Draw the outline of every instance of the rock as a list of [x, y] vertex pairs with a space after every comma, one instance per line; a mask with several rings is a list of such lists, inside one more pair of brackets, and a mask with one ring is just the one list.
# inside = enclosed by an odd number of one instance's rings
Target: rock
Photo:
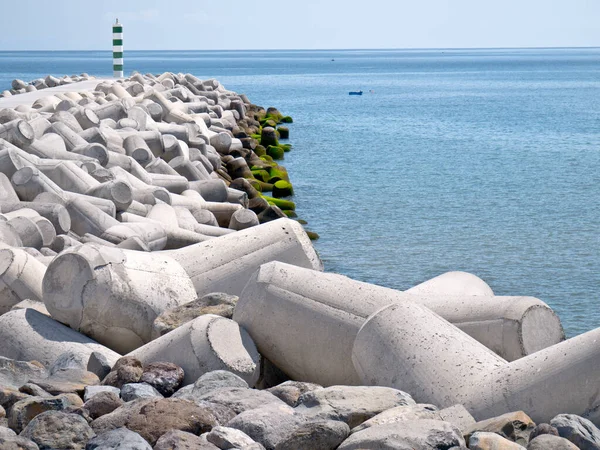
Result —
[[529, 441], [529, 436], [535, 427], [535, 423], [522, 410], [505, 414], [478, 422], [469, 427], [463, 431], [465, 438], [469, 441], [471, 435], [477, 431], [495, 433], [525, 447]]
[[43, 378], [47, 376], [47, 371], [40, 363], [34, 362], [30, 362], [18, 361], [0, 356], [0, 386], [7, 388], [17, 389], [28, 382], [29, 379], [34, 378]]
[[75, 414], [69, 414], [58, 411], [47, 411], [38, 415], [32, 420], [22, 432], [21, 436], [29, 439], [36, 443], [42, 449], [84, 449], [87, 441], [95, 435], [93, 431], [85, 420], [85, 419]]
[[114, 392], [119, 398], [121, 390], [117, 388], [112, 386], [86, 386], [84, 393], [84, 401], [86, 402], [94, 396], [102, 392]]
[[206, 401], [198, 401], [194, 403], [200, 407], [208, 409], [213, 415], [217, 419], [218, 424], [222, 425], [226, 424], [238, 414], [235, 411], [229, 407], [222, 405]]
[[191, 433], [178, 430], [171, 430], [160, 437], [154, 447], [154, 450], [218, 450], [218, 447]]
[[559, 436], [558, 430], [554, 427], [547, 423], [543, 423], [539, 424], [534, 428], [530, 434], [529, 439], [530, 442], [538, 436], [540, 435], [547, 434], [557, 436]]
[[303, 415], [296, 413], [294, 409], [280, 401], [280, 404], [270, 404], [253, 409], [247, 410], [239, 414], [226, 424], [227, 427], [234, 428], [242, 431], [256, 441], [268, 449], [274, 449], [278, 443], [287, 437], [296, 429], [305, 423], [306, 419]]
[[79, 406], [83, 403], [79, 399], [79, 404], [75, 403], [74, 399], [67, 395], [61, 395], [52, 397], [28, 397], [15, 403], [11, 409], [9, 417], [9, 425], [15, 431], [20, 432], [26, 427], [29, 422], [39, 414], [48, 411], [61, 411], [66, 409], [70, 406]]
[[138, 383], [143, 373], [142, 363], [136, 358], [129, 356], [124, 356], [117, 361], [110, 373], [106, 376], [102, 382], [103, 385], [108, 385], [120, 388], [125, 384], [130, 383]]
[[129, 383], [122, 386], [120, 396], [125, 402], [129, 402], [141, 398], [163, 398], [163, 396], [152, 386], [146, 383]]
[[244, 411], [261, 407], [268, 404], [284, 405], [286, 404], [273, 395], [265, 391], [261, 391], [245, 388], [223, 388], [212, 390], [196, 398], [202, 400], [226, 406], [232, 409], [238, 414]]
[[19, 391], [32, 396], [47, 397], [51, 397], [52, 395], [43, 389], [39, 386], [33, 383], [27, 383], [25, 384], [19, 388]]
[[172, 363], [166, 362], [156, 362], [148, 364], [144, 367], [142, 376], [140, 380], [143, 383], [147, 383], [153, 387], [164, 396], [168, 397], [178, 390], [182, 383], [184, 378], [184, 372], [182, 368]]
[[93, 421], [91, 426], [97, 434], [117, 428], [125, 427], [138, 433], [153, 446], [161, 435], [172, 429], [176, 429], [197, 434], [208, 431], [218, 424], [215, 418], [209, 410], [198, 406], [190, 401], [170, 398], [166, 399], [140, 399], [127, 403], [114, 411]]
[[0, 438], [13, 437], [18, 435], [14, 432], [14, 431], [7, 427], [4, 427], [0, 426]]
[[100, 379], [104, 379], [111, 371], [111, 365], [106, 356], [99, 352], [91, 352], [87, 365], [87, 370], [91, 372], [96, 374]]
[[319, 389], [302, 394], [298, 401], [297, 412], [305, 415], [312, 420], [339, 420], [343, 421], [353, 428], [374, 416], [388, 409], [398, 406], [412, 405], [416, 404], [410, 395], [397, 389], [375, 386], [333, 386]]
[[5, 388], [0, 386], [0, 405], [6, 410], [10, 409], [16, 402], [26, 399], [30, 397], [30, 395], [23, 393], [11, 388]]
[[123, 405], [123, 401], [115, 392], [99, 392], [83, 404], [82, 408], [86, 410], [90, 418], [93, 420], [104, 415], [108, 414]]
[[206, 440], [221, 449], [240, 448], [253, 444], [256, 442], [243, 432], [239, 430], [227, 427], [217, 426], [207, 433]]
[[4, 437], [0, 436], [0, 448], [4, 450], [39, 450], [37, 444], [30, 440], [23, 437], [18, 436], [10, 437]]
[[83, 396], [86, 386], [99, 384], [100, 382], [99, 378], [93, 373], [86, 370], [78, 369], [68, 369], [57, 369], [52, 375], [45, 379], [41, 380], [30, 380], [34, 383], [49, 393], [55, 395], [70, 393], [76, 393]]
[[277, 444], [276, 450], [284, 450], [288, 449], [301, 450], [331, 450], [335, 449], [347, 438], [350, 433], [348, 425], [343, 422], [337, 421], [319, 421], [317, 422], [310, 422], [302, 425]]
[[227, 388], [249, 388], [247, 382], [240, 377], [230, 372], [222, 370], [217, 370], [206, 373], [197, 379], [193, 386], [194, 395], [198, 396], [198, 397], [216, 389]]
[[400, 406], [388, 409], [374, 416], [352, 429], [352, 433], [358, 432], [373, 426], [384, 425], [395, 423], [407, 420], [419, 420], [424, 419], [441, 420], [437, 407], [427, 404], [418, 404], [414, 405]]
[[113, 449], [132, 450], [152, 450], [152, 447], [139, 434], [125, 428], [118, 428], [98, 435], [89, 440], [85, 448], [87, 450], [109, 450]]
[[1, 406], [0, 407], [0, 419], [2, 419], [6, 417], [6, 413], [5, 409]]
[[65, 352], [60, 355], [52, 364], [49, 369], [49, 374], [52, 375], [57, 372], [62, 370], [69, 369], [73, 369], [86, 370], [87, 364], [87, 359], [83, 355], [71, 352]]
[[382, 449], [396, 449], [403, 450], [414, 449], [425, 450], [448, 449], [454, 446], [464, 446], [465, 442], [460, 431], [452, 425], [446, 422], [427, 419], [421, 420], [410, 420], [384, 425], [374, 426], [352, 434], [339, 446], [337, 450]]
[[292, 381], [287, 381], [271, 388], [266, 390], [271, 393], [283, 401], [290, 406], [295, 407], [297, 404], [299, 397], [306, 392], [313, 391], [323, 387], [314, 383]]
[[524, 447], [493, 432], [474, 432], [469, 439], [469, 449], [474, 450], [523, 450]]
[[206, 305], [205, 301], [201, 299], [193, 301], [172, 309], [167, 310], [162, 313], [154, 320], [153, 325], [152, 337], [155, 339], [202, 315], [213, 314], [231, 319], [233, 314], [234, 306], [228, 305]]
[[590, 421], [577, 415], [571, 414], [561, 414], [554, 417], [549, 423], [558, 430], [559, 436], [565, 438], [574, 444], [582, 450], [596, 450], [600, 449], [600, 430]]
[[527, 447], [527, 450], [577, 450], [580, 448], [575, 445], [567, 439], [557, 436], [550, 434], [541, 434], [531, 440]]

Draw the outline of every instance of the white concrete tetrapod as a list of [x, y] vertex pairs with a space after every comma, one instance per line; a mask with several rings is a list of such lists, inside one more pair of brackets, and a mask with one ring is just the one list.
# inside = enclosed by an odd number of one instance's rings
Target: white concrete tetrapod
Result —
[[184, 384], [194, 383], [199, 377], [205, 373], [216, 370], [226, 370], [234, 373], [244, 379], [252, 387], [259, 378], [260, 370], [260, 356], [252, 340], [246, 331], [235, 322], [229, 319], [211, 314], [206, 314], [184, 324], [172, 331], [135, 350], [128, 355], [138, 358], [144, 365], [153, 362], [167, 361], [181, 366], [185, 373]]
[[439, 294], [446, 295], [458, 295], [465, 296], [469, 295], [478, 296], [493, 296], [494, 294], [492, 290], [488, 284], [480, 278], [470, 273], [457, 271], [453, 271], [444, 273], [431, 279], [417, 285], [405, 291], [405, 292], [417, 295]]
[[495, 351], [520, 357], [560, 341], [563, 337], [562, 328], [554, 312], [539, 300], [529, 297], [444, 296], [438, 295], [420, 296], [353, 280], [344, 276], [297, 267], [277, 261], [265, 264], [250, 278], [240, 297], [233, 316], [251, 334], [261, 353], [291, 377], [326, 385], [362, 383], [351, 362], [352, 345], [359, 329], [370, 314], [382, 307], [393, 303], [410, 301], [425, 305], [474, 335]]
[[565, 413], [584, 415], [592, 413], [599, 407], [597, 375], [600, 369], [600, 328], [552, 346], [516, 361], [509, 363], [495, 355], [488, 349], [424, 306], [406, 302], [386, 306], [374, 313], [362, 326], [356, 338], [352, 353], [354, 365], [363, 383], [397, 388], [410, 393], [418, 402], [433, 403], [441, 407], [462, 403], [478, 421], [513, 411], [524, 410], [536, 423], [549, 422], [556, 414]]
[[8, 312], [0, 317], [0, 356], [21, 361], [29, 361], [36, 360], [49, 367], [62, 353], [71, 352], [80, 355], [84, 358], [89, 358], [92, 352], [98, 352], [105, 356], [111, 366], [115, 364], [120, 355], [86, 336], [33, 309], [21, 309]]
[[12, 306], [24, 300], [28, 299], [36, 301], [42, 301], [42, 280], [46, 270], [46, 266], [24, 251], [17, 248], [0, 249], [0, 315], [5, 313], [10, 310]]
[[213, 292], [224, 292], [234, 295], [239, 295], [247, 282], [260, 265], [270, 261], [282, 261], [291, 264], [316, 270], [323, 270], [323, 265], [309, 238], [300, 224], [290, 219], [283, 218], [244, 230], [166, 253], [180, 263], [192, 279], [198, 296]]
[[85, 244], [80, 246], [70, 247], [57, 256], [48, 267], [42, 283], [45, 304], [52, 317], [89, 336], [118, 352], [126, 353], [150, 341], [153, 321], [163, 311], [194, 300], [196, 296], [192, 282], [181, 266], [166, 254], [149, 253]]

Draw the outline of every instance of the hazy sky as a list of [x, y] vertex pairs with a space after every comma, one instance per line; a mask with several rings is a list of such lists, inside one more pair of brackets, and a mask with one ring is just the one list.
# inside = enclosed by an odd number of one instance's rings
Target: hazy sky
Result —
[[20, 0], [16, 2], [0, 0], [3, 5], [0, 20], [0, 50], [38, 49], [109, 50], [111, 46], [111, 24], [117, 16], [124, 25], [124, 49], [323, 49], [346, 48], [436, 48], [600, 46], [600, 0], [590, 0], [312, 0], [251, 1], [243, 0], [160, 0], [103, 0], [92, 2], [84, 0]]

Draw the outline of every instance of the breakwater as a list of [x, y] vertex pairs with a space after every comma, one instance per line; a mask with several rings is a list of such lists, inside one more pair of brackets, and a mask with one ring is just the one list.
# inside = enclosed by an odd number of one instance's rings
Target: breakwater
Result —
[[[263, 109], [212, 79], [203, 81], [188, 73], [155, 75], [135, 75], [123, 81], [98, 80], [93, 89], [44, 95], [31, 104], [0, 110], [1, 232], [0, 268], [1, 294], [2, 414], [11, 431], [3, 431], [4, 441], [45, 448], [91, 448], [125, 440], [160, 449], [190, 441], [199, 448], [379, 448], [390, 439], [396, 439], [395, 447], [448, 448], [467, 444], [480, 449], [483, 441], [537, 445], [548, 439], [562, 445], [594, 438], [595, 428], [586, 418], [559, 413], [581, 414], [596, 422], [595, 374], [598, 368], [597, 330], [565, 342], [559, 318], [537, 298], [497, 296], [481, 278], [455, 271], [400, 292], [326, 273], [305, 229], [293, 218], [292, 187], [284, 167], [276, 163], [289, 148], [278, 141], [286, 137], [288, 119], [275, 109]], [[564, 384], [574, 385], [573, 392], [557, 395]], [[592, 438], [580, 435], [581, 424], [589, 428]], [[506, 432], [508, 423], [520, 431]], [[552, 422], [536, 428], [534, 422]]]

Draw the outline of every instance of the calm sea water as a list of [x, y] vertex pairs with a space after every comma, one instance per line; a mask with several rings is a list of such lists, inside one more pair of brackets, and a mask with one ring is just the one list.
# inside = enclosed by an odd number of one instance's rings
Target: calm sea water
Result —
[[[569, 337], [600, 326], [600, 132], [600, 49], [524, 49], [516, 50], [336, 51], [126, 52], [126, 70], [157, 73], [168, 70], [218, 78], [227, 88], [247, 94], [257, 105], [275, 106], [295, 119], [290, 132], [294, 150], [284, 160], [296, 189], [297, 211], [322, 238], [315, 245], [328, 269], [357, 279], [403, 290], [448, 270], [467, 270], [485, 279], [498, 295], [532, 295], [545, 301], [559, 313]], [[110, 76], [111, 52], [0, 52], [0, 90], [9, 86], [12, 79], [81, 73]], [[348, 90], [365, 90], [363, 97], [348, 96]]]

